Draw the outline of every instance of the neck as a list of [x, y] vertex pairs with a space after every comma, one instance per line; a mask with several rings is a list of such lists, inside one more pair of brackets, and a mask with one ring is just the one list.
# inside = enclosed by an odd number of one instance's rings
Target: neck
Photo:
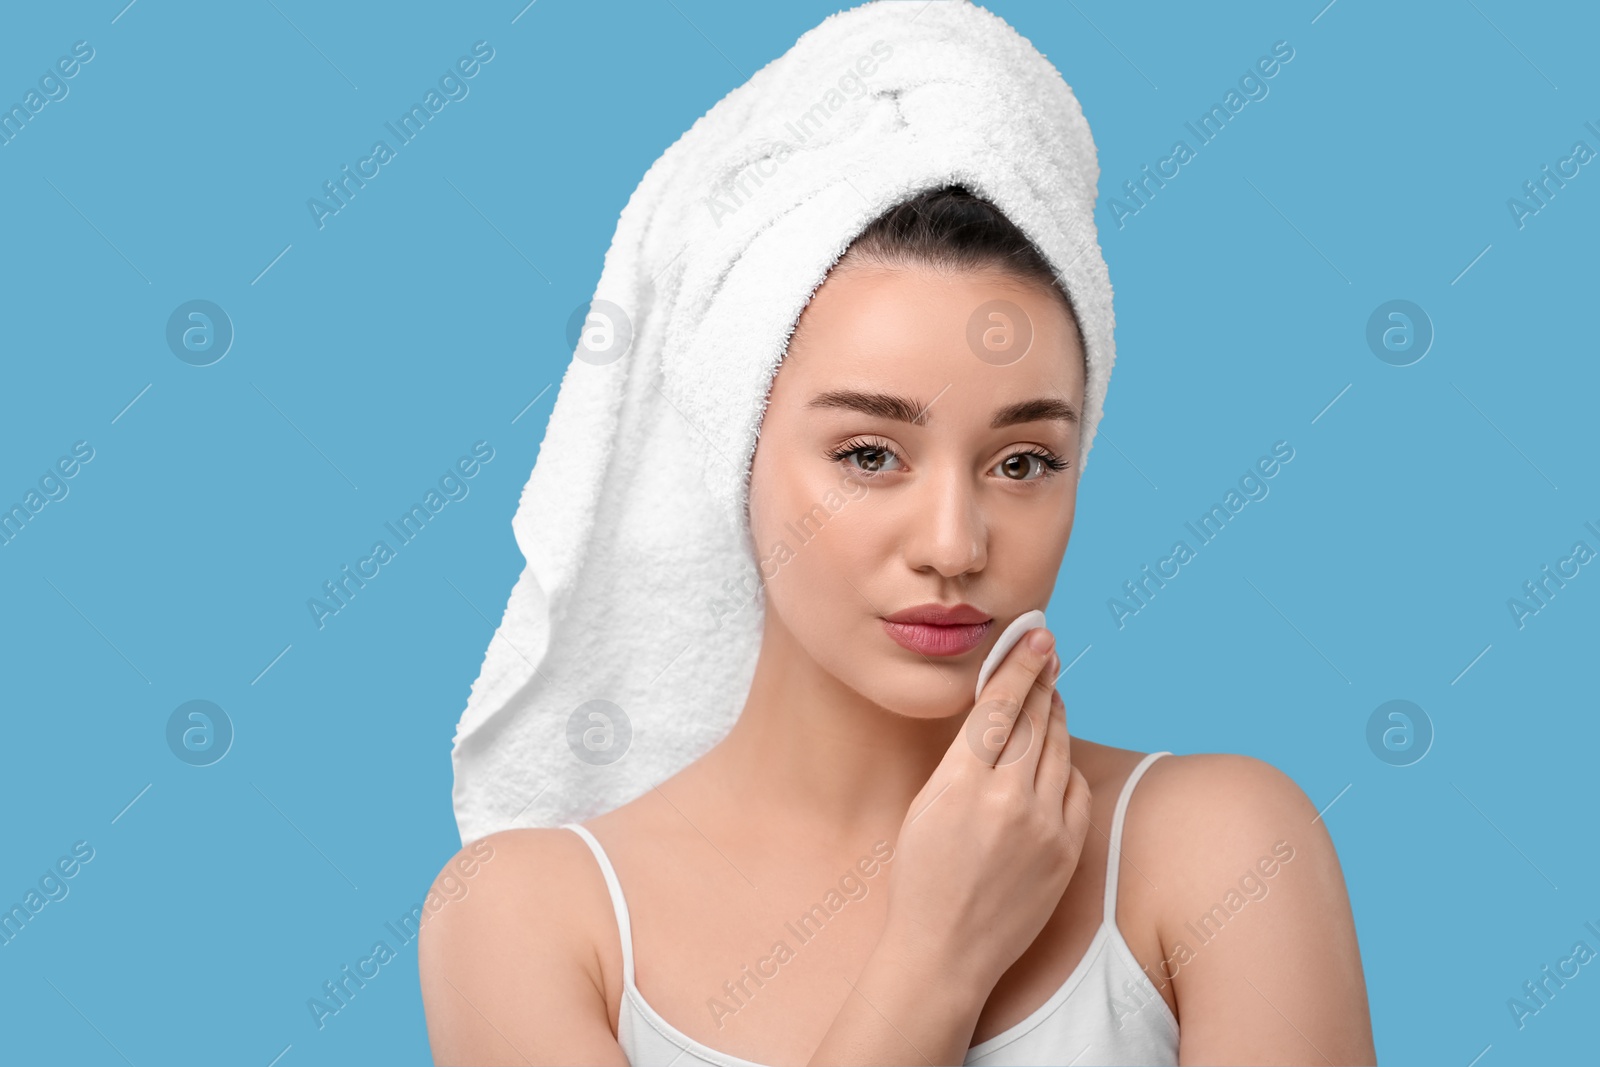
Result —
[[898, 714], [844, 684], [814, 660], [768, 608], [760, 653], [746, 704], [730, 733], [707, 757], [708, 767], [739, 800], [744, 811], [760, 810], [764, 823], [838, 839], [896, 837], [909, 808], [963, 725], [965, 716], [921, 718]]

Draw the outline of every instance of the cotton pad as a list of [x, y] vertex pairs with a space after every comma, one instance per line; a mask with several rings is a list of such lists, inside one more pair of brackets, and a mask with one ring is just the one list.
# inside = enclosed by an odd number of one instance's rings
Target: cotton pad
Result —
[[986, 683], [994, 671], [1007, 654], [1030, 629], [1046, 626], [1045, 612], [1038, 610], [1030, 610], [1017, 618], [1005, 628], [980, 668], [974, 697], [975, 701], [979, 698]]

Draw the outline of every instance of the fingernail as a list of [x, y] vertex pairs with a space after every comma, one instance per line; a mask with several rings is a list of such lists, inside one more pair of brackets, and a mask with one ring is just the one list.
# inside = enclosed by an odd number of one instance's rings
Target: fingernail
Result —
[[1054, 643], [1053, 635], [1049, 631], [1042, 628], [1038, 628], [1031, 632], [1029, 639], [1030, 647], [1036, 651], [1042, 653], [1050, 651]]

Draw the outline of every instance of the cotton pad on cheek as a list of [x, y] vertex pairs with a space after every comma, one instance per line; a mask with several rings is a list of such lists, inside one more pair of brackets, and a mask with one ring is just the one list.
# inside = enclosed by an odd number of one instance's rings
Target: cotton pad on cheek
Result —
[[975, 701], [979, 698], [986, 683], [994, 671], [1007, 654], [1029, 630], [1047, 625], [1044, 612], [1037, 610], [1031, 610], [1021, 615], [1005, 628], [980, 668], [974, 697]]

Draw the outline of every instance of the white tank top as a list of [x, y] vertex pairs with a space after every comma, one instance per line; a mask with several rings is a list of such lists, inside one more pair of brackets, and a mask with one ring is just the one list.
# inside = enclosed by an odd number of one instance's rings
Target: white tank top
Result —
[[[1115, 923], [1121, 835], [1131, 791], [1149, 765], [1166, 751], [1146, 755], [1129, 775], [1116, 804], [1109, 842], [1102, 922], [1079, 964], [1046, 1002], [1022, 1021], [967, 1050], [965, 1065], [1177, 1065], [1179, 1024], [1129, 948]], [[617, 1039], [631, 1067], [760, 1067], [764, 1066], [705, 1046], [677, 1030], [648, 1004], [635, 984], [629, 913], [615, 872], [599, 841], [583, 825], [564, 824], [587, 842], [604, 875], [616, 915], [623, 961], [623, 988]]]

